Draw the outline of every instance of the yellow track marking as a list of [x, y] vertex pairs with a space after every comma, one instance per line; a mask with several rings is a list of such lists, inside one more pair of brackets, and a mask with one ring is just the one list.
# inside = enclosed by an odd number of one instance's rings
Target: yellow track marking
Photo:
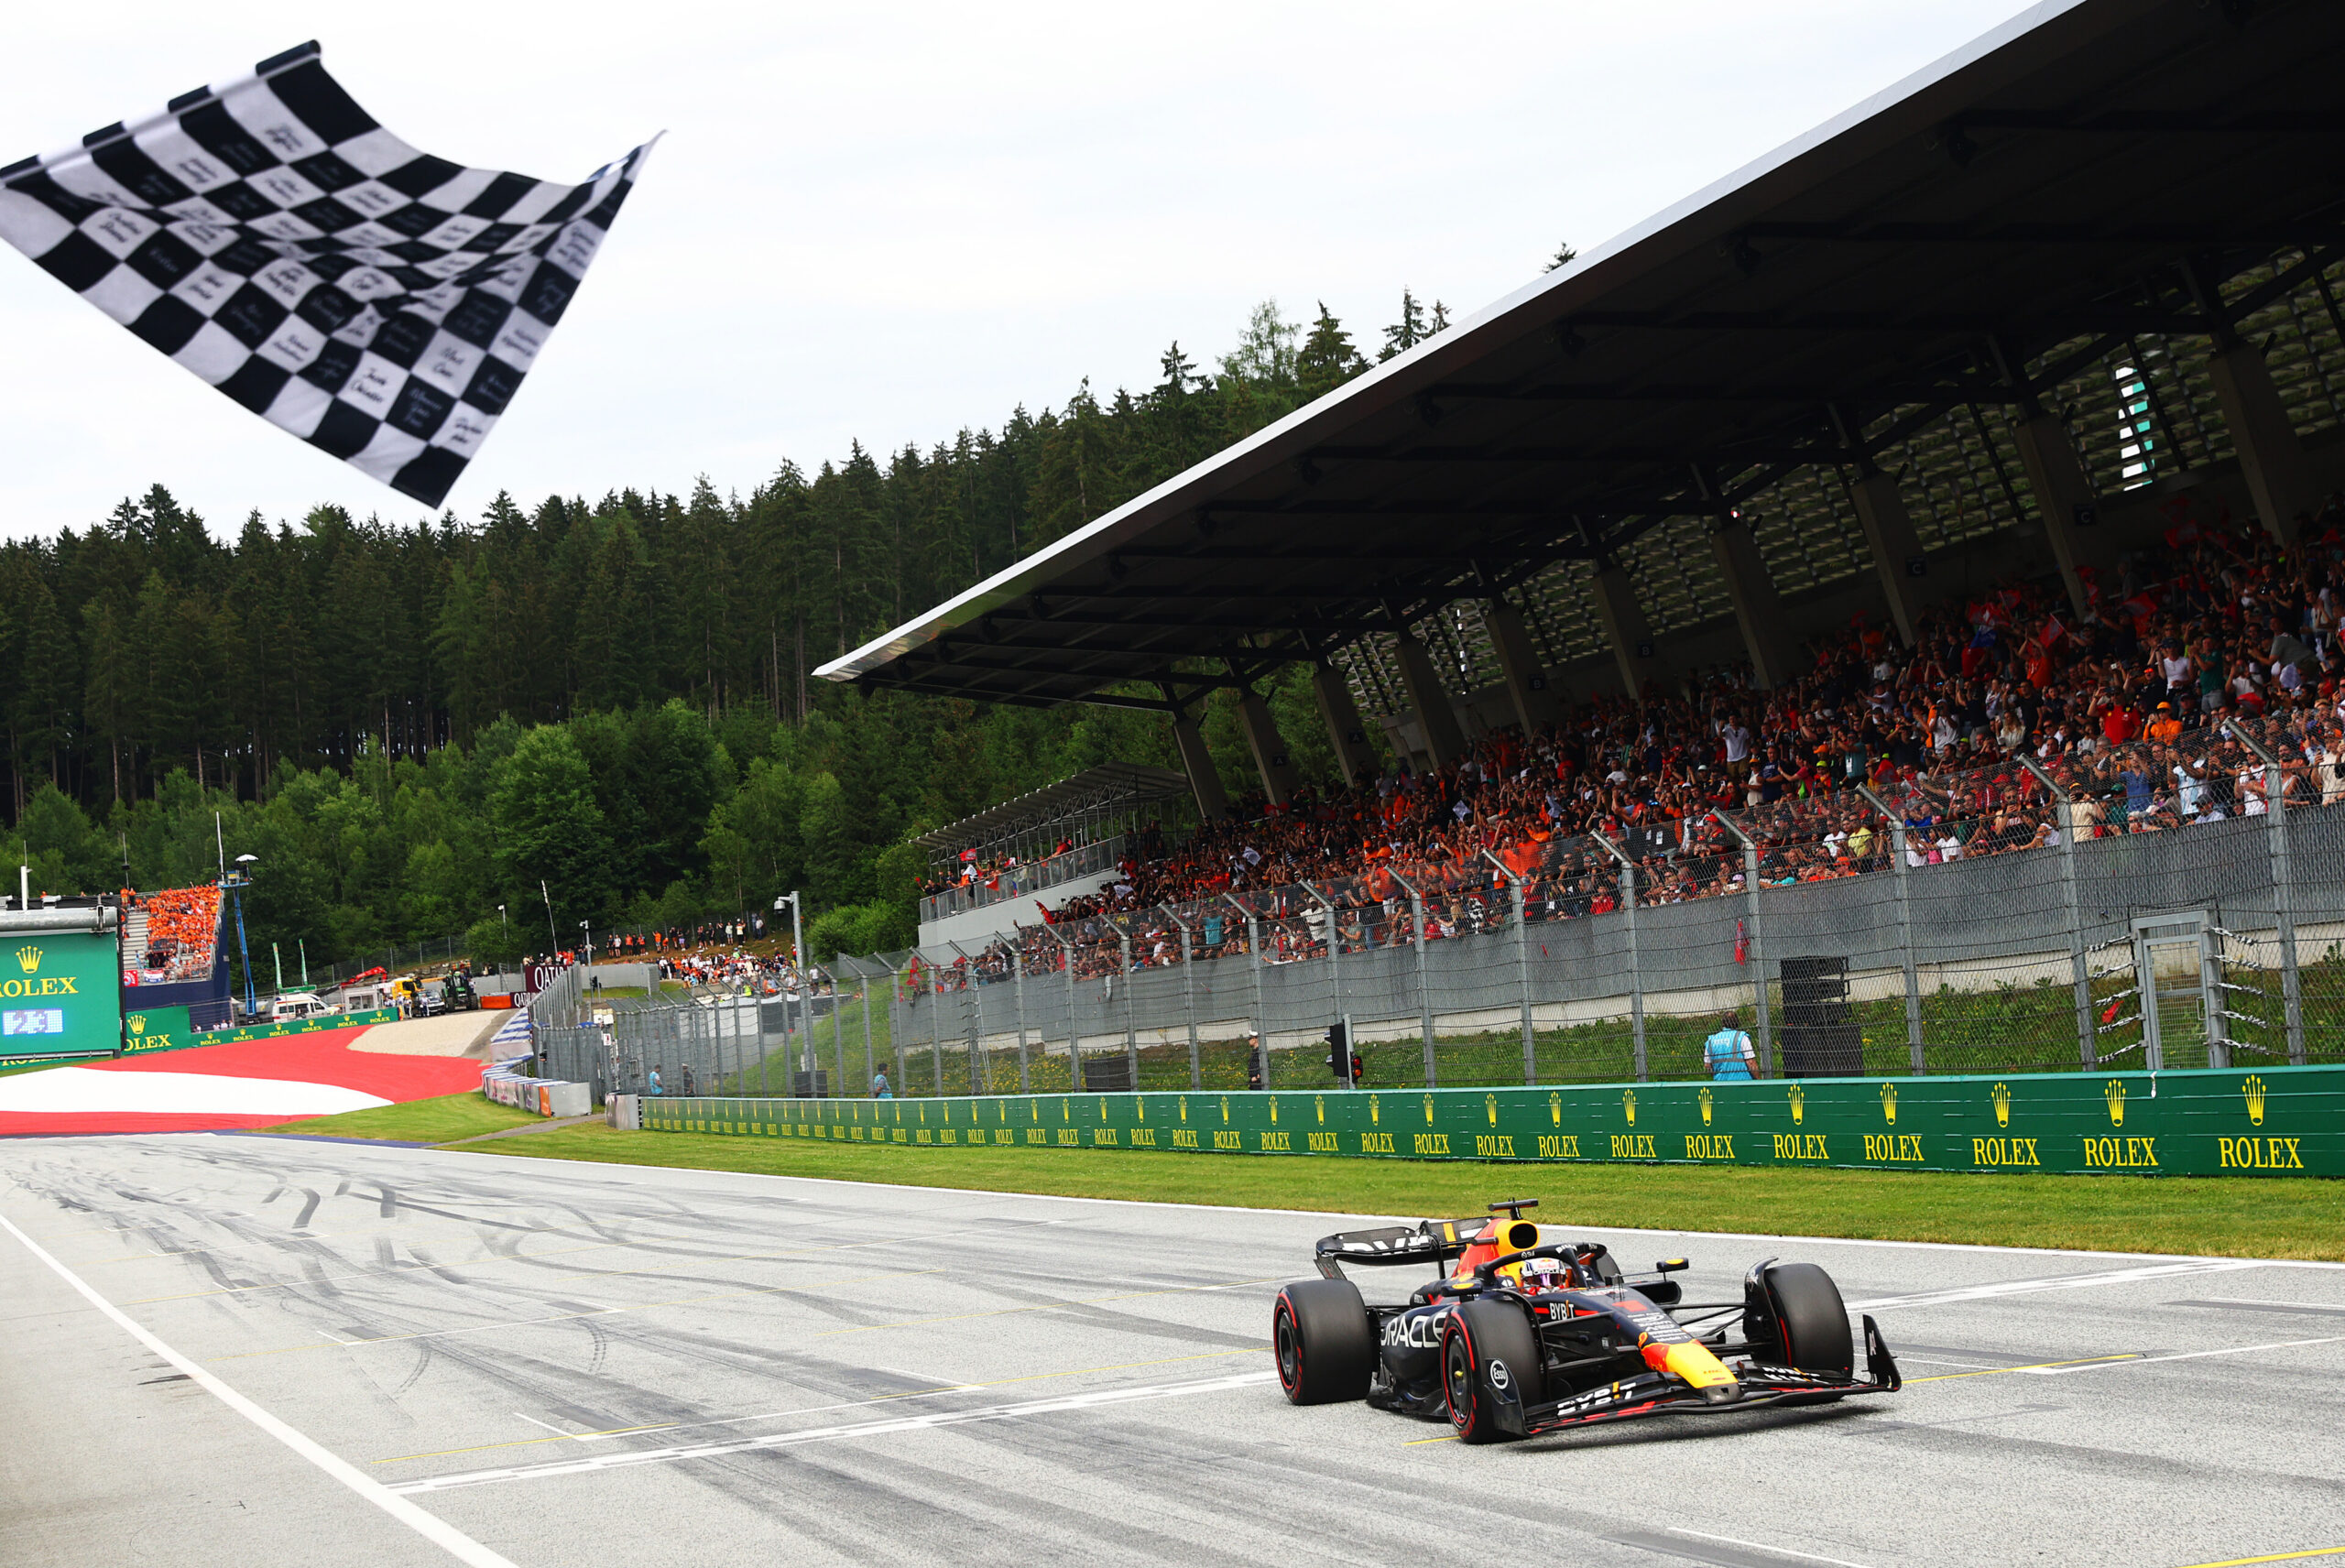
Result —
[[2233, 1559], [2192, 1565], [2188, 1568], [2250, 1568], [2250, 1565], [2302, 1560], [2310, 1558], [2345, 1554], [2345, 1545]]
[[2143, 1353], [2113, 1353], [2107, 1355], [2017, 1367], [1987, 1368], [1903, 1379], [1907, 1387], [1923, 1384], [1987, 1376], [2142, 1359]]

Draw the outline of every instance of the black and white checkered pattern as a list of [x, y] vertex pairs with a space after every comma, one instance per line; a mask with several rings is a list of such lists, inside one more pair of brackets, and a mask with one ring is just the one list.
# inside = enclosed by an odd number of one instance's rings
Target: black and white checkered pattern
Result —
[[153, 118], [93, 132], [74, 150], [0, 168], [0, 235], [118, 322], [245, 407], [417, 500], [437, 506], [497, 421], [566, 310], [650, 149], [647, 144], [574, 187], [460, 166], [418, 152], [383, 129], [324, 71], [314, 42], [258, 64], [250, 78], [183, 94]]

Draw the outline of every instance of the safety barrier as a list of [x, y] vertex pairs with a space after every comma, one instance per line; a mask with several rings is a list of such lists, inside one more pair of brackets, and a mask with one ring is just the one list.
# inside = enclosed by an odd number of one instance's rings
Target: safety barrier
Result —
[[496, 1065], [482, 1074], [482, 1094], [490, 1101], [550, 1117], [584, 1116], [593, 1110], [592, 1085], [582, 1083], [538, 1079], [517, 1069], [529, 1062], [528, 1057]]
[[398, 1021], [397, 1008], [384, 1008], [351, 1014], [331, 1014], [240, 1028], [191, 1030], [185, 1026], [186, 1008], [168, 1008], [132, 1013], [125, 1018], [124, 1054], [142, 1054], [380, 1025]]
[[679, 1097], [642, 1099], [638, 1110], [644, 1129], [972, 1150], [1007, 1147], [1573, 1163], [1687, 1163], [1772, 1168], [1858, 1168], [1881, 1171], [2345, 1177], [2345, 1066], [2138, 1073], [1581, 1085], [1549, 1089], [1065, 1094], [879, 1101]]

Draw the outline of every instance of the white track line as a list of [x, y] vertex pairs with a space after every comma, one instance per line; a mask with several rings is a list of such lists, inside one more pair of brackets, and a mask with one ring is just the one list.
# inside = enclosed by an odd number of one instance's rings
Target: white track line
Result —
[[407, 1500], [225, 1384], [200, 1365], [177, 1352], [93, 1290], [6, 1217], [0, 1214], [0, 1226], [115, 1324], [154, 1354], [320, 1470], [471, 1568], [518, 1568], [511, 1561]]
[[1862, 1312], [1929, 1306], [2065, 1290], [2123, 1284], [2267, 1267], [2263, 1262], [2244, 1259], [2161, 1264], [2124, 1269], [2002, 1281], [1882, 1298], [1850, 1303], [1850, 1312]]
[[1252, 1387], [1275, 1382], [1276, 1373], [1258, 1372], [1180, 1383], [1101, 1390], [1046, 1399], [687, 1445], [635, 1451], [580, 1460], [449, 1474], [395, 1485], [389, 1489], [399, 1494], [431, 1493], [502, 1482], [595, 1473], [639, 1465], [716, 1457], [822, 1442], [881, 1435], [1102, 1407], [1116, 1404]]
[[2062, 1376], [2080, 1372], [2106, 1369], [2110, 1367], [2136, 1367], [2159, 1363], [2237, 1355], [2273, 1350], [2345, 1343], [2345, 1336], [2327, 1337], [2154, 1356], [2145, 1356], [2121, 1361], [2099, 1362], [2061, 1367], [2032, 1367], [2016, 1369], [2038, 1376]]
[[1770, 1543], [1757, 1542], [1676, 1527], [1667, 1527], [1665, 1533], [1722, 1543], [1828, 1565], [1834, 1568], [1864, 1568], [1864, 1566], [1843, 1560], [1798, 1551]]

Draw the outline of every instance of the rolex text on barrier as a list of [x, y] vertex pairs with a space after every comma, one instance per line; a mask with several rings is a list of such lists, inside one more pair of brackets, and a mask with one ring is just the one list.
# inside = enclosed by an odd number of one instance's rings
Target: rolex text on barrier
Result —
[[1381, 1092], [1097, 1094], [885, 1100], [644, 1097], [640, 1126], [649, 1130], [967, 1149], [1009, 1147], [1542, 1162], [1649, 1162], [1948, 1171], [2139, 1175], [2345, 1176], [2345, 1066], [2098, 1074], [2029, 1074]]

